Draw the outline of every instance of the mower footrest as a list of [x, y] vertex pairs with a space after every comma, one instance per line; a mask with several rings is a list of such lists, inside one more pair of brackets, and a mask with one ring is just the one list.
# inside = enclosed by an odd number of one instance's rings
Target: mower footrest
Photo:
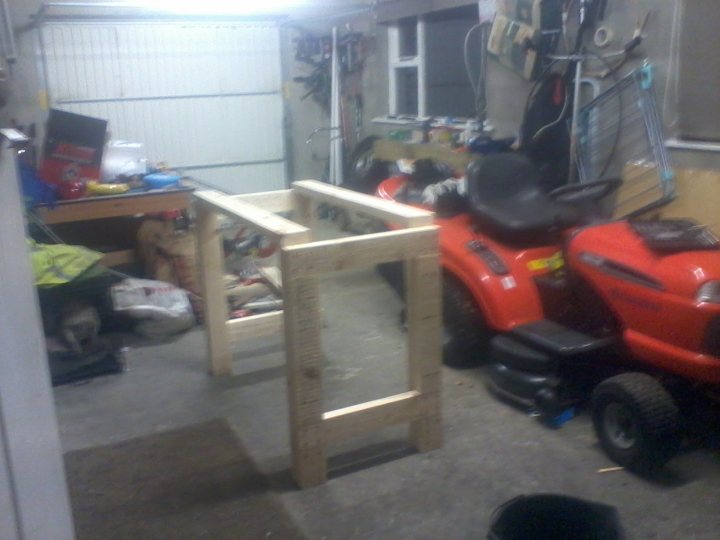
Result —
[[552, 389], [558, 384], [552, 375], [543, 375], [516, 370], [512, 369], [501, 363], [494, 363], [488, 367], [489, 381], [488, 381], [490, 388], [502, 397], [520, 405], [528, 407], [534, 406], [537, 395], [544, 389]]
[[492, 339], [490, 353], [490, 362], [502, 364], [511, 369], [528, 373], [543, 375], [555, 372], [557, 367], [557, 359], [552, 355], [535, 347], [526, 344], [521, 342], [515, 337], [507, 335], [500, 335]]
[[511, 333], [525, 343], [554, 354], [565, 357], [588, 353], [610, 347], [615, 343], [615, 337], [608, 337], [598, 338], [582, 333], [550, 320], [541, 320], [535, 322], [523, 324], [514, 328]]

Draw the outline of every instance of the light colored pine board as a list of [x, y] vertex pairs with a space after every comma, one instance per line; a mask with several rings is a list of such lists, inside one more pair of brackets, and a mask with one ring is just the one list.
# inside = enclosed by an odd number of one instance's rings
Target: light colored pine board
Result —
[[693, 169], [678, 169], [677, 174], [677, 196], [674, 201], [654, 212], [661, 217], [668, 218], [692, 218], [702, 225], [708, 226], [716, 235], [720, 235], [720, 172], [711, 170]]
[[391, 201], [384, 200], [370, 195], [359, 193], [313, 180], [305, 180], [292, 183], [293, 190], [302, 195], [310, 197], [316, 200], [326, 202], [334, 206], [338, 206], [405, 227], [417, 227], [432, 224], [434, 216], [432, 212]]
[[242, 224], [268, 236], [273, 240], [284, 245], [298, 241], [306, 241], [310, 231], [305, 227], [277, 215], [272, 212], [234, 198], [225, 194], [211, 190], [207, 190], [193, 193], [198, 206], [206, 206], [226, 215]]
[[121, 250], [104, 253], [103, 257], [100, 262], [107, 267], [117, 266], [125, 264], [133, 264], [137, 259], [134, 249], [128, 249], [126, 250]]
[[344, 440], [348, 438], [386, 427], [416, 420], [422, 416], [422, 410], [420, 406], [420, 394], [416, 391], [410, 391], [404, 393], [363, 403], [324, 413], [323, 418], [323, 431], [325, 443], [329, 443]]
[[[422, 452], [441, 446], [440, 311], [440, 276], [437, 245], [438, 230], [431, 213], [364, 196], [309, 180], [278, 198], [271, 193], [261, 194], [250, 203], [248, 198], [227, 196], [216, 192], [197, 193], [199, 250], [207, 301], [206, 311], [212, 373], [231, 372], [229, 339], [234, 342], [253, 336], [272, 334], [284, 329], [286, 351], [286, 368], [293, 476], [301, 488], [323, 484], [327, 478], [326, 447], [328, 443], [391, 425], [407, 422], [410, 426], [412, 442]], [[321, 328], [318, 275], [397, 260], [406, 261], [409, 333], [408, 362], [409, 392], [323, 413]], [[280, 242], [280, 272], [271, 265], [271, 281], [283, 286], [284, 310], [226, 322], [227, 309], [222, 292], [222, 256], [215, 212], [220, 212]], [[315, 224], [314, 207], [318, 200], [415, 228], [342, 239], [310, 243], [311, 234], [308, 226]], [[278, 211], [287, 207], [289, 200], [300, 225], [274, 215], [268, 209]], [[266, 209], [259, 208], [253, 203], [266, 204]]]
[[263, 192], [248, 194], [237, 195], [231, 196], [231, 198], [260, 208], [273, 213], [290, 213], [293, 209], [293, 197], [292, 190], [286, 189], [267, 192]]
[[[318, 282], [313, 278], [284, 280], [284, 319], [286, 354], [286, 372], [288, 384], [288, 399], [291, 443], [293, 459], [293, 475], [297, 483], [304, 488], [324, 483], [327, 475], [324, 444], [322, 436], [322, 369], [323, 357], [321, 349], [321, 327]], [[283, 275], [287, 277], [285, 249], [281, 255]]]
[[282, 294], [282, 274], [279, 268], [275, 266], [265, 266], [258, 264], [256, 264], [257, 271], [269, 284], [272, 289], [278, 294]]
[[230, 342], [235, 343], [248, 339], [282, 333], [283, 329], [283, 311], [274, 311], [272, 312], [226, 321], [227, 331]]
[[376, 159], [395, 162], [400, 159], [432, 159], [438, 161], [447, 163], [459, 171], [464, 171], [473, 160], [478, 159], [478, 154], [458, 152], [444, 145], [428, 143], [417, 144], [413, 143], [404, 143], [400, 141], [395, 141], [387, 139], [379, 139], [374, 144], [374, 156]]
[[286, 276], [290, 279], [305, 276], [318, 275], [361, 267], [369, 267], [377, 264], [401, 260], [436, 253], [438, 229], [435, 225], [408, 229], [303, 244], [289, 247], [284, 250], [287, 258]]
[[317, 224], [316, 211], [316, 205], [313, 199], [303, 194], [294, 188], [293, 193], [293, 208], [294, 210], [293, 219], [302, 225], [312, 230], [316, 228]]
[[197, 216], [196, 229], [200, 275], [204, 301], [205, 326], [208, 349], [209, 370], [212, 375], [227, 375], [232, 374], [231, 353], [228, 338], [226, 324], [228, 313], [225, 291], [223, 283], [224, 270], [223, 265], [224, 260], [217, 225], [217, 215], [211, 207], [206, 205], [198, 205], [196, 212]]
[[38, 207], [36, 211], [45, 224], [54, 224], [108, 218], [160, 212], [186, 208], [190, 207], [192, 190], [185, 189], [183, 190], [139, 194], [121, 195], [81, 199], [70, 201], [60, 201], [55, 208], [44, 207]]
[[441, 319], [442, 315], [440, 290], [441, 284], [438, 254], [418, 257], [405, 262], [405, 287], [408, 347], [408, 372], [410, 389], [420, 393], [423, 404], [424, 416], [410, 424], [410, 435], [412, 443], [421, 452], [439, 448], [442, 444], [441, 399]]

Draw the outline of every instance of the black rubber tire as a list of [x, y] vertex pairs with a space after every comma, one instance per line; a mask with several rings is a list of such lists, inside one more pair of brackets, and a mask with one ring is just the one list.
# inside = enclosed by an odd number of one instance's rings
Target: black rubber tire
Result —
[[367, 194], [373, 194], [380, 182], [389, 177], [389, 170], [388, 163], [374, 158], [374, 143], [381, 138], [373, 135], [360, 140], [353, 150], [347, 162], [346, 183], [343, 187]]
[[[660, 382], [647, 374], [630, 372], [618, 375], [605, 380], [596, 387], [592, 394], [591, 407], [594, 428], [602, 448], [613, 461], [630, 470], [642, 473], [659, 469], [679, 451], [682, 440], [680, 429], [679, 410], [673, 398]], [[613, 422], [610, 416], [622, 415], [627, 428], [633, 433], [629, 440], [617, 442], [623, 435], [611, 434]]]
[[468, 290], [454, 278], [446, 275], [443, 280], [443, 362], [448, 366], [456, 368], [465, 368], [477, 365], [487, 358], [490, 342], [495, 333], [488, 326], [483, 315]]

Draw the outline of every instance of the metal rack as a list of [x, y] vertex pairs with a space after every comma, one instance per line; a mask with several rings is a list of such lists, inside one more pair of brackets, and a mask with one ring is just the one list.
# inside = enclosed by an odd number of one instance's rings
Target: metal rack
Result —
[[623, 185], [614, 203], [615, 215], [629, 216], [638, 214], [671, 201], [675, 195], [675, 176], [670, 158], [664, 144], [663, 130], [654, 92], [652, 67], [647, 64], [628, 75], [581, 109], [578, 118], [578, 143], [576, 149], [576, 158], [581, 182], [590, 182], [607, 178], [623, 178]]

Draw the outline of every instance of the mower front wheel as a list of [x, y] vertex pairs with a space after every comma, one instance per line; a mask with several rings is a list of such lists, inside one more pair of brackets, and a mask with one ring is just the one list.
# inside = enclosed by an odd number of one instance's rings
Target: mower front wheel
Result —
[[477, 306], [475, 301], [468, 290], [454, 278], [446, 275], [443, 280], [443, 361], [448, 367], [463, 368], [471, 367], [480, 363], [488, 350], [490, 342], [494, 334], [488, 326], [483, 315]]
[[660, 468], [678, 452], [681, 442], [679, 423], [679, 411], [673, 398], [660, 382], [648, 375], [641, 373], [625, 373], [607, 379], [598, 385], [592, 395], [591, 405], [594, 429], [605, 453], [618, 464], [630, 470], [641, 472], [648, 472]]

